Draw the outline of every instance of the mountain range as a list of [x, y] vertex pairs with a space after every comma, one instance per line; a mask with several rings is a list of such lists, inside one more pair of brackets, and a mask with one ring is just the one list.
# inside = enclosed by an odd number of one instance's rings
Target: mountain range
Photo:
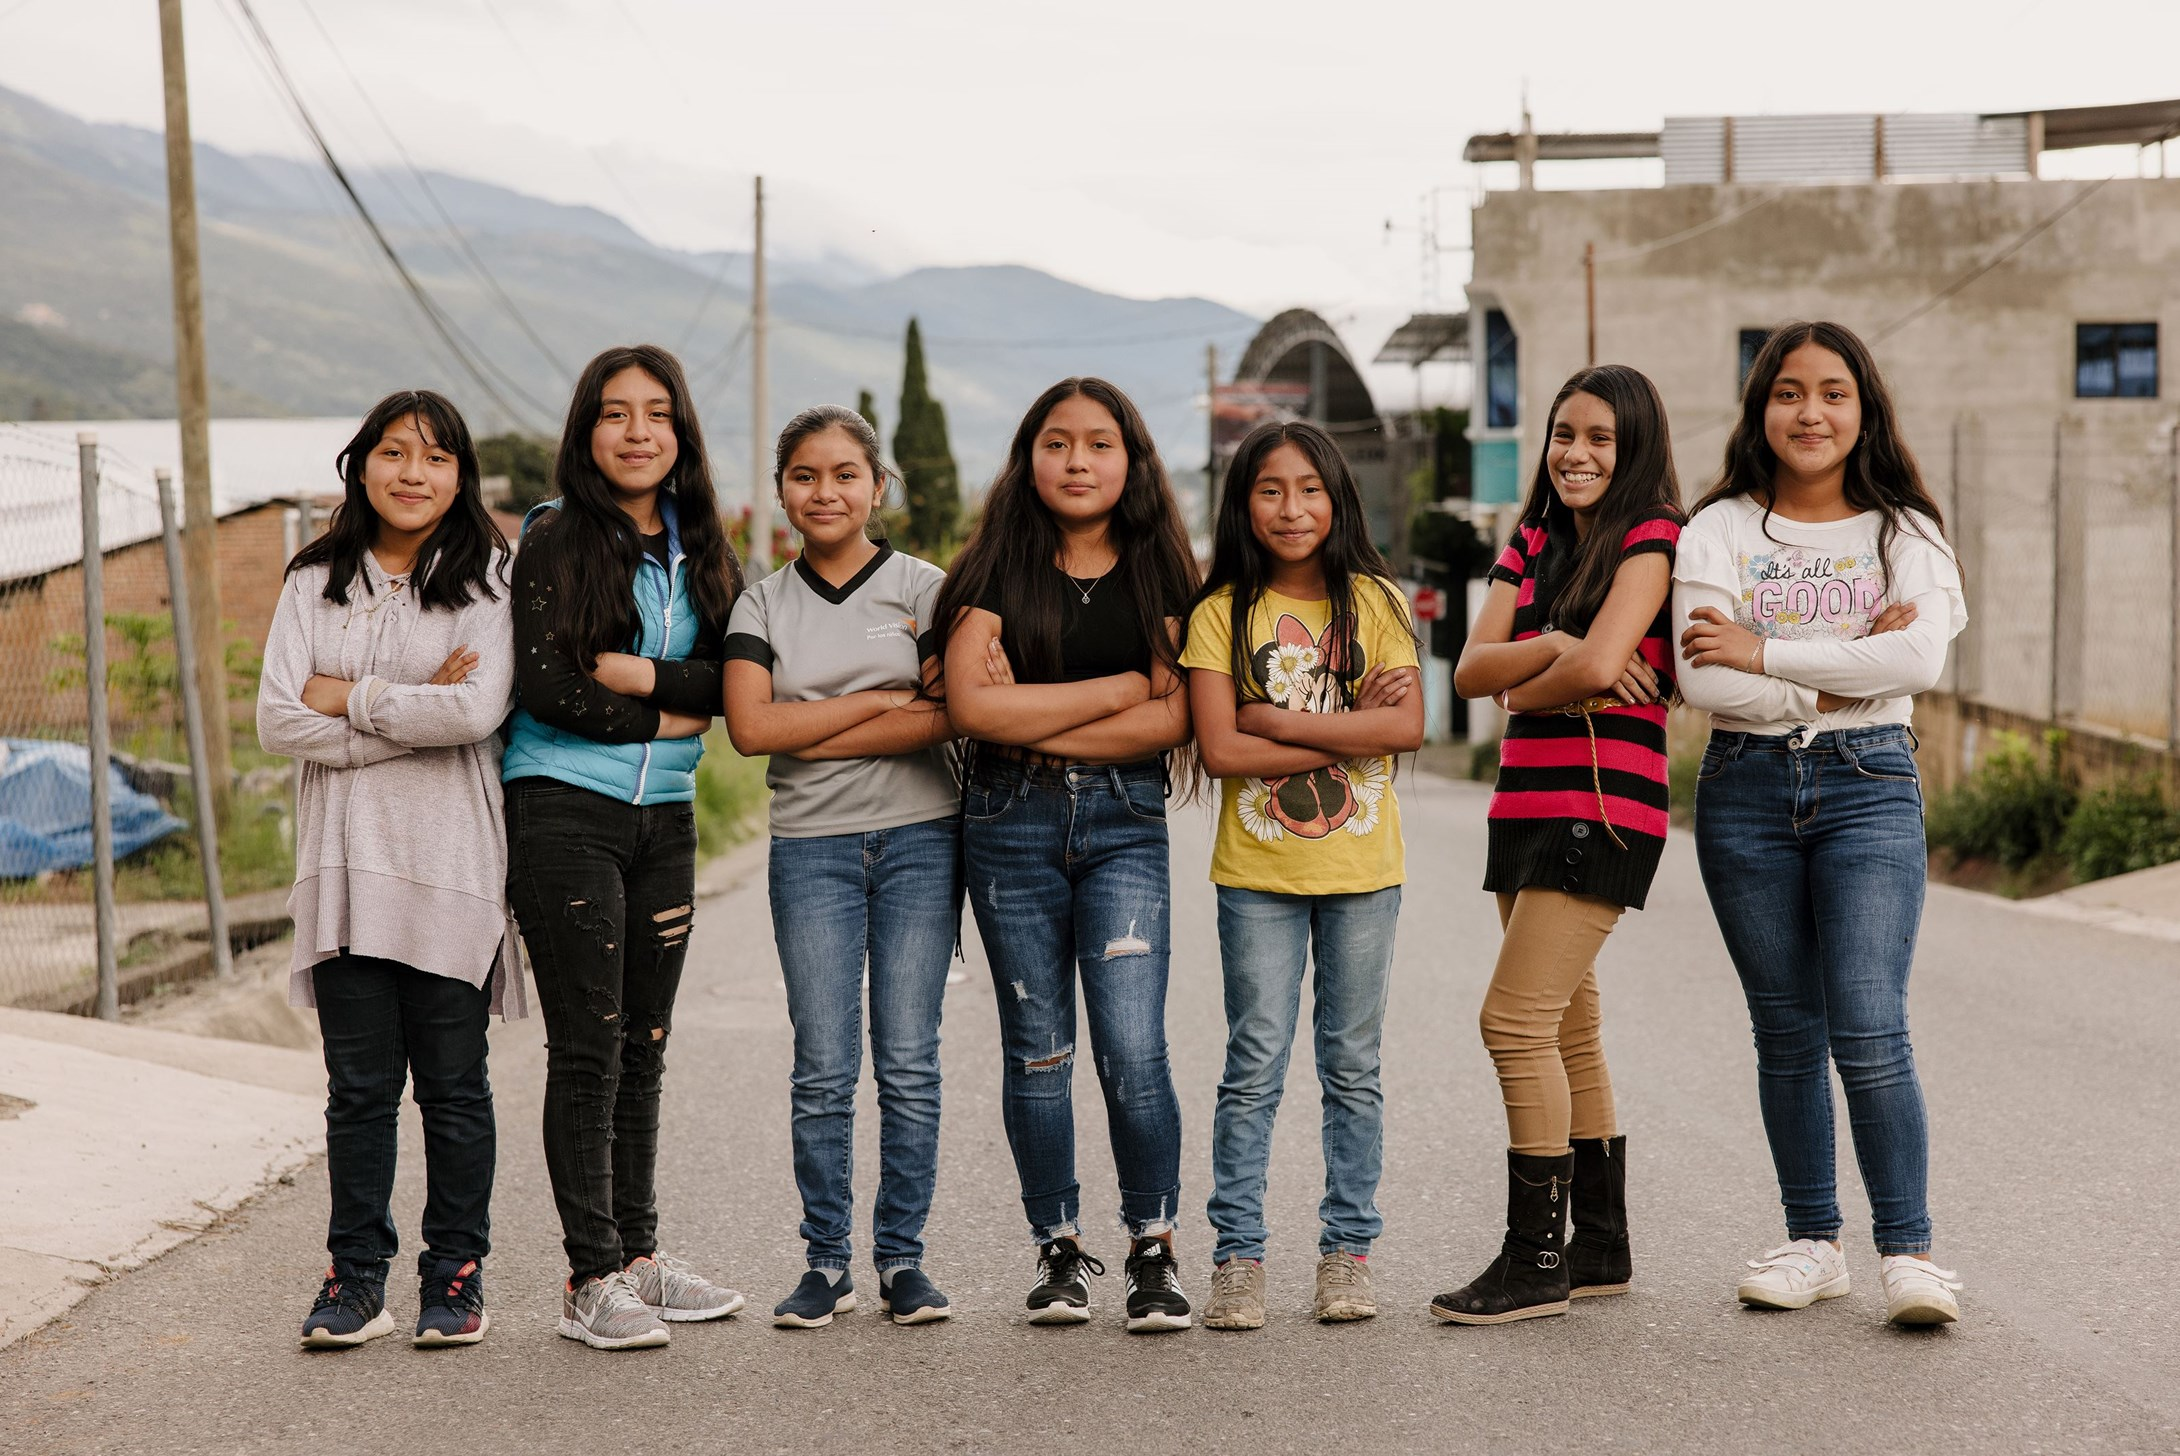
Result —
[[[357, 414], [394, 388], [439, 387], [461, 403], [477, 431], [556, 431], [580, 363], [602, 346], [644, 339], [674, 347], [686, 361], [723, 486], [747, 488], [749, 255], [681, 252], [653, 244], [614, 216], [439, 172], [351, 171], [357, 191], [408, 268], [483, 362], [501, 403], [462, 368], [432, 330], [322, 165], [197, 146], [196, 163], [213, 407], [218, 414]], [[1194, 470], [1203, 458], [1204, 345], [1234, 359], [1257, 322], [1204, 298], [1136, 300], [1098, 292], [1022, 266], [926, 268], [887, 278], [840, 257], [769, 258], [771, 430], [804, 405], [875, 395], [883, 434], [890, 439], [907, 318], [920, 318], [931, 375], [966, 482], [979, 488], [996, 466], [1021, 410], [1047, 383], [1071, 373], [1105, 374], [1137, 399], [1172, 466]], [[0, 87], [0, 361], [0, 419], [173, 415], [171, 303], [163, 136], [149, 129], [87, 122]]]

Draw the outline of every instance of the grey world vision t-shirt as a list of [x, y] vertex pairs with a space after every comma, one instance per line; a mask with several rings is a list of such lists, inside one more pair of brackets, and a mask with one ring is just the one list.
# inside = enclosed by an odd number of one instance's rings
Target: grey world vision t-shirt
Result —
[[[921, 662], [942, 647], [931, 616], [944, 575], [940, 568], [881, 543], [877, 555], [852, 579], [837, 589], [799, 558], [747, 589], [732, 609], [725, 648], [726, 659], [751, 661], [770, 669], [775, 702], [823, 700], [865, 690], [913, 688], [920, 682]], [[798, 838], [869, 832], [951, 816], [958, 811], [958, 790], [947, 746], [939, 745], [909, 754], [808, 762], [777, 753], [769, 759], [770, 828], [775, 837]]]

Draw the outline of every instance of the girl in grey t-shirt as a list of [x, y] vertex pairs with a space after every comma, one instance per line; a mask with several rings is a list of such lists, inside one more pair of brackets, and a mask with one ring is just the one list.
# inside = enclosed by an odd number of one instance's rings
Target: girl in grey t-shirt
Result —
[[809, 1271], [773, 1312], [776, 1326], [817, 1327], [857, 1303], [851, 1276], [853, 1102], [861, 1064], [861, 1011], [868, 965], [871, 1049], [881, 1108], [881, 1163], [874, 1235], [882, 1312], [901, 1325], [947, 1318], [949, 1302], [922, 1270], [922, 1232], [935, 1186], [940, 1101], [939, 1030], [947, 972], [958, 925], [958, 793], [949, 758], [953, 733], [943, 702], [918, 691], [939, 672], [932, 609], [944, 573], [867, 535], [886, 477], [874, 429], [858, 414], [834, 405], [800, 412], [780, 435], [774, 481], [787, 518], [804, 542], [802, 555], [743, 593], [730, 617], [725, 691], [728, 732], [740, 753], [770, 755], [770, 901], [795, 1038], [791, 1104], [795, 1167]]

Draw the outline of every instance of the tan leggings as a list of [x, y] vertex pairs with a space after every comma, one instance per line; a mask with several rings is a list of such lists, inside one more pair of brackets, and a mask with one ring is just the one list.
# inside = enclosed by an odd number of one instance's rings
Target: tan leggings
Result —
[[1550, 1156], [1568, 1152], [1570, 1137], [1611, 1138], [1617, 1131], [1612, 1089], [1601, 1040], [1601, 1010], [1595, 968], [1597, 954], [1624, 911], [1601, 898], [1529, 887], [1497, 898], [1504, 938], [1480, 1016], [1482, 1038], [1496, 1065], [1509, 1125], [1510, 1146], [1519, 1153]]

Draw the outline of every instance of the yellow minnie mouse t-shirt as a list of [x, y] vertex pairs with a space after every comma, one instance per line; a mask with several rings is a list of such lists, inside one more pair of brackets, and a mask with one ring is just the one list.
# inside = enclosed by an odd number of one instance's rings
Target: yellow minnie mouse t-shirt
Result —
[[[1219, 885], [1266, 892], [1305, 895], [1364, 893], [1404, 883], [1404, 850], [1390, 758], [1363, 758], [1284, 778], [1224, 778], [1210, 878]], [[1286, 709], [1314, 712], [1343, 711], [1342, 680], [1353, 690], [1369, 667], [1413, 667], [1418, 661], [1405, 598], [1366, 578], [1353, 586], [1359, 624], [1351, 661], [1341, 661], [1330, 631], [1330, 604], [1266, 592], [1249, 616], [1247, 665], [1254, 691], [1237, 692], [1238, 701], [1267, 700]], [[1182, 666], [1231, 674], [1231, 590], [1221, 590], [1196, 607], [1189, 624]]]

